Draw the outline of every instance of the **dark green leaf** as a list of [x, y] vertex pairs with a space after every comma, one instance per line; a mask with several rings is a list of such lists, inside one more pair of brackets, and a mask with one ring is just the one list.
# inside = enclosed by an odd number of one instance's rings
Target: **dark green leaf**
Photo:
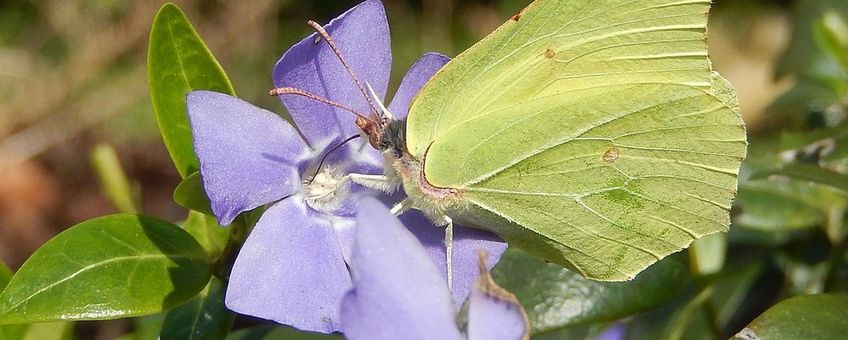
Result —
[[157, 313], [183, 303], [201, 291], [211, 276], [211, 264], [208, 254], [187, 232], [175, 225], [143, 215], [120, 214], [96, 218], [74, 226], [54, 237], [34, 253], [14, 276], [0, 297], [0, 323], [13, 323], [73, 320], [111, 319]]
[[747, 295], [763, 270], [762, 263], [752, 263], [735, 264], [731, 261], [728, 267], [716, 276], [705, 282], [705, 288], [698, 292], [691, 292], [682, 298], [658, 308], [636, 316], [630, 321], [628, 329], [628, 339], [634, 340], [643, 339], [717, 339], [726, 338], [727, 334], [722, 333], [728, 326]]
[[230, 340], [274, 340], [278, 339], [295, 340], [342, 340], [342, 336], [334, 334], [325, 334], [305, 332], [299, 331], [288, 327], [272, 326], [260, 326], [244, 329], [232, 333], [225, 339]]
[[515, 248], [510, 248], [493, 270], [493, 276], [496, 282], [505, 289], [515, 294], [527, 312], [535, 332], [545, 332], [582, 324], [610, 321], [648, 309], [669, 301], [682, 293], [688, 283], [688, 269], [674, 256], [657, 263], [638, 275], [634, 280], [627, 282], [599, 282], [586, 279], [575, 273], [554, 264], [547, 263], [540, 259]]
[[191, 210], [202, 212], [209, 215], [213, 215], [211, 210], [209, 201], [202, 185], [200, 174], [199, 172], [194, 172], [184, 179], [176, 188], [173, 195], [173, 198], [176, 203]]
[[773, 306], [758, 317], [737, 335], [736, 339], [844, 339], [848, 331], [848, 296], [840, 295], [819, 294], [797, 296], [784, 300]]
[[159, 340], [159, 336], [165, 316], [164, 313], [155, 314], [139, 317], [133, 319], [134, 331], [118, 338], [115, 340]]
[[734, 220], [734, 225], [765, 231], [803, 229], [816, 226], [822, 222], [824, 216], [821, 210], [800, 200], [799, 196], [801, 192], [810, 190], [809, 186], [799, 182], [760, 180], [750, 180], [740, 185], [734, 204], [741, 208]]
[[[563, 339], [576, 340], [582, 339], [589, 340], [593, 340], [598, 339], [600, 335], [612, 328], [609, 323], [599, 323], [595, 324], [583, 325], [549, 332], [533, 334], [532, 339], [535, 340], [559, 340]], [[612, 331], [620, 331], [618, 328]], [[614, 339], [617, 337], [611, 337]]]
[[212, 259], [217, 259], [222, 253], [230, 236], [230, 229], [221, 227], [214, 217], [195, 211], [191, 211], [183, 226], [207, 251]]
[[209, 90], [234, 95], [233, 87], [220, 65], [203, 42], [180, 9], [175, 4], [165, 4], [159, 11], [154, 21], [150, 36], [148, 51], [148, 82], [154, 109], [162, 136], [179, 173], [184, 178], [198, 169], [198, 162], [193, 152], [191, 132], [186, 112], [185, 101], [186, 95], [193, 90]]
[[830, 187], [848, 193], [848, 176], [823, 169], [815, 165], [795, 163], [787, 165], [781, 169], [770, 173], [759, 174], [758, 177], [763, 176], [770, 176], [774, 175], [785, 176], [794, 179], [803, 180]]
[[229, 311], [224, 304], [226, 286], [218, 279], [213, 277], [204, 291], [188, 302], [168, 312], [162, 327], [160, 339], [224, 339], [235, 320], [235, 314]]

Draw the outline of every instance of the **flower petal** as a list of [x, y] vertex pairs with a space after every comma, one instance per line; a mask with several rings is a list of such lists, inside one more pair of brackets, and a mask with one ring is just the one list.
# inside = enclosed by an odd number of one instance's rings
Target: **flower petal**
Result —
[[[478, 250], [485, 250], [488, 254], [487, 262], [491, 268], [499, 261], [500, 257], [507, 248], [507, 244], [494, 234], [485, 231], [463, 227], [455, 224], [453, 238], [452, 262], [453, 276], [452, 290], [455, 306], [461, 306], [467, 297], [478, 275]], [[431, 259], [437, 266], [442, 277], [446, 280], [446, 249], [444, 243], [445, 228], [436, 226], [420, 212], [416, 210], [411, 210], [404, 213], [400, 218], [403, 223], [419, 240], [424, 246]]]
[[[368, 0], [354, 7], [331, 21], [324, 28], [335, 42], [343, 56], [363, 86], [367, 82], [382, 99], [385, 95], [388, 85], [391, 66], [390, 35], [384, 8], [380, 0]], [[363, 114], [368, 114], [372, 111], [360, 90], [326, 42], [313, 33], [286, 51], [276, 65], [273, 74], [275, 87], [294, 87], [343, 104]], [[354, 123], [355, 117], [350, 113], [316, 101], [295, 95], [281, 95], [281, 99], [297, 125], [306, 137], [312, 146], [325, 145], [332, 139], [346, 138], [360, 132]]]
[[237, 257], [231, 275], [226, 297], [226, 306], [236, 312], [274, 321], [304, 330], [326, 333], [340, 331], [339, 307], [344, 295], [351, 287], [350, 277], [337, 239], [329, 222], [319, 217], [305, 206], [300, 196], [293, 196], [274, 205], [264, 213], [249, 236]]
[[425, 54], [408, 70], [390, 104], [387, 109], [399, 120], [406, 118], [409, 107], [413, 99], [428, 80], [434, 76], [438, 70], [450, 61], [450, 57], [444, 55], [439, 53], [430, 52]]
[[186, 103], [194, 141], [195, 152], [200, 162], [202, 181], [213, 210], [221, 225], [228, 225], [240, 213], [288, 196], [300, 188], [300, 179], [297, 169], [297, 164], [307, 157], [310, 151], [294, 128], [276, 114], [252, 105], [236, 97], [209, 91], [193, 91], [187, 96]]
[[527, 316], [522, 307], [514, 295], [495, 284], [488, 271], [483, 251], [480, 255], [480, 275], [472, 291], [468, 311], [468, 340], [480, 340], [497, 339], [510, 340], [529, 339], [530, 326]]
[[357, 220], [357, 242], [354, 249], [352, 268], [354, 288], [344, 299], [341, 314], [346, 338], [351, 339], [460, 339], [460, 334], [455, 325], [454, 310], [446, 285], [432, 262], [414, 236], [408, 232], [383, 204], [373, 198], [366, 198], [360, 202]]

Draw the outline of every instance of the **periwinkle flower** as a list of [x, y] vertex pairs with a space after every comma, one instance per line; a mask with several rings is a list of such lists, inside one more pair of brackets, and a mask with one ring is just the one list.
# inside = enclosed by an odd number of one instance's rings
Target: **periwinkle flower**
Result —
[[[357, 202], [371, 196], [392, 204], [399, 199], [343, 179], [349, 173], [382, 174], [384, 158], [362, 139], [341, 143], [359, 132], [350, 113], [317, 100], [285, 94], [281, 99], [306, 140], [288, 123], [277, 115], [231, 96], [207, 91], [194, 91], [187, 98], [187, 107], [203, 184], [213, 211], [221, 225], [228, 225], [241, 213], [262, 206], [267, 206], [237, 256], [227, 289], [226, 304], [233, 311], [286, 324], [304, 330], [328, 333], [342, 330], [339, 318], [339, 308], [342, 298], [352, 285], [348, 269], [356, 224]], [[388, 85], [391, 60], [387, 19], [380, 0], [368, 0], [331, 21], [325, 28], [360, 81], [373, 89], [382, 101]], [[274, 69], [274, 86], [296, 88], [364, 113], [372, 112], [371, 106], [337, 56], [322, 39], [314, 34], [297, 43], [285, 53]], [[458, 305], [465, 299], [476, 276], [476, 249], [483, 248], [489, 252], [489, 263], [495, 264], [507, 245], [491, 233], [455, 226], [453, 249], [453, 296]], [[429, 78], [448, 61], [447, 57], [431, 52], [423, 56], [406, 74], [388, 109], [397, 117], [404, 118], [412, 98]], [[426, 246], [430, 260], [445, 272], [444, 229], [435, 226], [420, 213], [413, 211], [401, 215], [402, 222]]]
[[341, 316], [346, 338], [354, 340], [432, 339], [449, 340], [465, 338], [471, 340], [510, 340], [527, 339], [529, 335], [529, 324], [525, 313], [513, 295], [494, 284], [485, 267], [481, 268], [482, 274], [473, 289], [469, 303], [467, 331], [464, 336], [456, 327], [456, 310], [445, 282], [421, 245], [412, 234], [408, 232], [380, 201], [368, 197], [360, 202], [357, 223], [357, 240], [353, 251], [352, 268], [354, 288], [345, 296], [342, 306]]

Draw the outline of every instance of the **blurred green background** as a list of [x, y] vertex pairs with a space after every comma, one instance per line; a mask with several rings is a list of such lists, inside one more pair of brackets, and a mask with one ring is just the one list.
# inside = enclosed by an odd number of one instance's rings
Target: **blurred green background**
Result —
[[[172, 203], [171, 192], [180, 180], [159, 137], [147, 89], [146, 47], [150, 26], [161, 1], [7, 0], [0, 2], [0, 259], [15, 269], [42, 243], [64, 228], [84, 220], [117, 211], [101, 193], [89, 160], [90, 150], [100, 142], [113, 145], [135, 186], [143, 212], [169, 220], [183, 220], [186, 211]], [[768, 264], [784, 269], [784, 281], [775, 282], [776, 290], [817, 293], [827, 281], [846, 275], [844, 265], [816, 268], [816, 264], [844, 260], [845, 234], [842, 222], [848, 202], [848, 182], [843, 182], [848, 152], [840, 143], [848, 136], [844, 123], [848, 89], [848, 48], [848, 26], [840, 43], [840, 18], [848, 18], [848, 0], [716, 0], [710, 19], [709, 44], [714, 67], [735, 85], [751, 138], [750, 156], [741, 177], [740, 197], [735, 207], [731, 247], [755, 244]], [[341, 0], [299, 1], [290, 0], [202, 1], [177, 1], [229, 75], [240, 97], [275, 112], [284, 111], [278, 100], [268, 96], [273, 65], [286, 48], [312, 31], [304, 22], [310, 18], [324, 23], [358, 2]], [[437, 51], [453, 56], [472, 45], [529, 2], [525, 0], [385, 0], [392, 34], [394, 65], [390, 94], [407, 68], [424, 52]], [[94, 333], [105, 338], [122, 333], [121, 322]], [[837, 31], [834, 36], [821, 36], [828, 15]], [[800, 163], [800, 170], [783, 168], [787, 163]]]

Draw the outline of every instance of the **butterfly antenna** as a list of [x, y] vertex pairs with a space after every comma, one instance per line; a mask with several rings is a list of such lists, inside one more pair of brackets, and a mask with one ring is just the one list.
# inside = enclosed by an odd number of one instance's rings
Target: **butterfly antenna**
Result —
[[382, 111], [381, 115], [383, 118], [387, 118], [393, 120], [394, 120], [394, 117], [385, 106], [371, 86], [367, 81], [366, 83], [365, 83], [372, 97]]
[[308, 180], [307, 185], [311, 184], [317, 176], [321, 168], [326, 160], [330, 154], [338, 149], [347, 143], [361, 136], [358, 134], [347, 138], [343, 141], [326, 152], [319, 163], [314, 175], [310, 177], [309, 182]]
[[306, 23], [313, 28], [327, 43], [340, 61], [347, 72], [351, 77], [367, 102], [372, 109], [376, 111], [376, 109], [369, 95], [367, 94], [365, 89], [341, 53], [334, 41], [322, 26], [314, 21], [310, 20]]
[[352, 113], [358, 117], [364, 119], [368, 120], [364, 115], [358, 112], [351, 108], [334, 101], [330, 100], [314, 94], [304, 91], [300, 89], [289, 87], [281, 87], [270, 90], [269, 94], [272, 96], [277, 96], [289, 94], [298, 95], [304, 97], [327, 104], [332, 106]]

